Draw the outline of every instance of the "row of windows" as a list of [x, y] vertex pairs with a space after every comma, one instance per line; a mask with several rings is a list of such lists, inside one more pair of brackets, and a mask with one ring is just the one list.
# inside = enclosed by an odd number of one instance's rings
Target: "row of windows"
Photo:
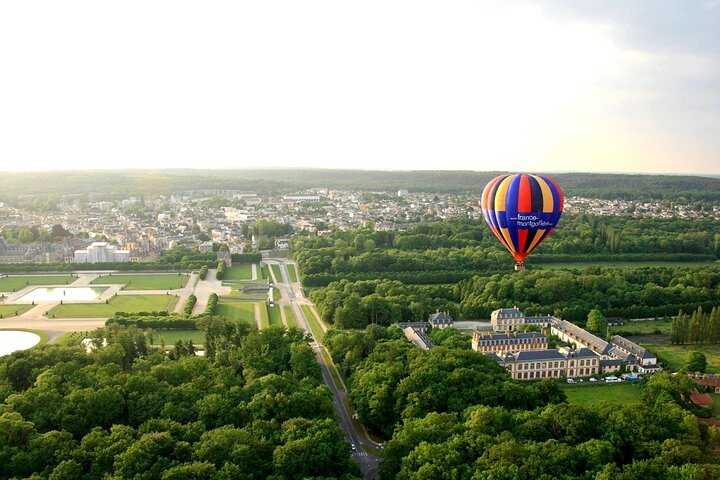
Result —
[[558, 370], [551, 371], [527, 372], [518, 373], [515, 379], [525, 379], [548, 378], [559, 378], [563, 376], [564, 372]]
[[[551, 370], [547, 371], [543, 371], [517, 372], [515, 379], [526, 379], [549, 378], [558, 378], [565, 376], [566, 372], [563, 370]], [[587, 376], [599, 373], [596, 368], [579, 368], [576, 374], [576, 370], [571, 370], [566, 374], [570, 377], [576, 376]]]
[[547, 340], [544, 338], [535, 338], [531, 339], [526, 339], [504, 340], [479, 340], [477, 344], [486, 345], [503, 345], [522, 344], [526, 344], [547, 343]]

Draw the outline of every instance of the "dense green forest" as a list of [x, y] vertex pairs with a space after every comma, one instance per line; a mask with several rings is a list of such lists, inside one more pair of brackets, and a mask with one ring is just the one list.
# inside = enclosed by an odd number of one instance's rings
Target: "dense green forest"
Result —
[[[481, 273], [488, 274], [505, 272], [515, 262], [482, 220], [453, 219], [442, 222], [420, 225], [403, 232], [377, 232], [369, 230], [335, 231], [330, 237], [300, 237], [293, 242], [294, 256], [304, 276], [304, 284], [308, 286], [323, 286], [332, 281], [342, 279], [361, 280], [377, 278], [397, 279], [407, 283], [449, 283]], [[559, 262], [628, 261], [710, 261], [720, 257], [720, 223], [710, 219], [639, 219], [627, 217], [602, 217], [581, 214], [564, 216], [557, 230], [525, 261], [530, 269], [536, 264]]]
[[[400, 189], [423, 192], [480, 194], [488, 181], [502, 172], [448, 171], [379, 171], [302, 169], [226, 170], [124, 170], [29, 173], [4, 173], [0, 178], [0, 201], [41, 210], [51, 209], [58, 198], [64, 195], [72, 195], [78, 198], [125, 198], [129, 195], [145, 195], [152, 197], [195, 189], [231, 189], [252, 191], [262, 194], [287, 193], [314, 187], [377, 191], [396, 191]], [[609, 199], [658, 199], [688, 202], [717, 202], [720, 198], [720, 179], [703, 177], [644, 175], [577, 173], [556, 173], [550, 174], [563, 188], [566, 194]]]
[[568, 405], [557, 383], [548, 380], [523, 384], [510, 381], [509, 376], [487, 356], [453, 343], [460, 333], [449, 329], [440, 346], [426, 352], [418, 349], [404, 339], [399, 329], [369, 326], [365, 332], [330, 330], [325, 343], [349, 380], [351, 398], [363, 423], [373, 431], [390, 438], [385, 444], [382, 474], [385, 479], [591, 479], [613, 480], [678, 479], [716, 479], [720, 473], [714, 454], [720, 443], [719, 432], [699, 423], [693, 412], [701, 413], [686, 401], [693, 384], [687, 377], [656, 373], [643, 387], [642, 406], [599, 403], [588, 406]]
[[[714, 221], [671, 219], [640, 219], [575, 215], [563, 220], [562, 226], [527, 260], [528, 270], [521, 272], [511, 271], [512, 259], [482, 222], [462, 218], [418, 226], [406, 232], [376, 232], [369, 230], [334, 232], [330, 237], [299, 237], [294, 242], [294, 254], [306, 286], [314, 287], [310, 294], [324, 321], [342, 328], [361, 328], [372, 323], [388, 325], [398, 321], [419, 320], [438, 309], [449, 311], [457, 319], [488, 318], [493, 310], [515, 304], [530, 314], [554, 314], [583, 324], [591, 308], [597, 308], [610, 317], [639, 318], [674, 316], [681, 310], [691, 312], [701, 305], [707, 312], [720, 303], [720, 265], [694, 263], [688, 260], [715, 260], [720, 250], [720, 224]], [[580, 262], [609, 259], [616, 261], [686, 260], [686, 266], [638, 266], [619, 269], [591, 266], [581, 269], [539, 269], [536, 265], [557, 260]]]
[[133, 328], [111, 327], [93, 333], [96, 346], [106, 337], [108, 345], [87, 353], [80, 347], [47, 346], [0, 357], [0, 478], [99, 479], [244, 479], [359, 478], [359, 468], [350, 458], [350, 448], [335, 421], [330, 393], [322, 382], [319, 365], [302, 332], [274, 327], [259, 332], [243, 324], [229, 323], [216, 317], [201, 321], [209, 348], [207, 357], [194, 356], [192, 346], [181, 342], [167, 354], [149, 348], [142, 332]]

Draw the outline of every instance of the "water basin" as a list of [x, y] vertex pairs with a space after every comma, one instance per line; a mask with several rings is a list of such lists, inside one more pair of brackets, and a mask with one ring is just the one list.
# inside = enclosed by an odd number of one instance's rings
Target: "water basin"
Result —
[[69, 287], [39, 287], [34, 289], [16, 300], [16, 302], [29, 302], [60, 301], [64, 300], [71, 301], [85, 301], [97, 299], [108, 287]]
[[0, 356], [9, 354], [15, 351], [28, 349], [39, 343], [40, 337], [36, 334], [30, 332], [20, 331], [0, 331]]

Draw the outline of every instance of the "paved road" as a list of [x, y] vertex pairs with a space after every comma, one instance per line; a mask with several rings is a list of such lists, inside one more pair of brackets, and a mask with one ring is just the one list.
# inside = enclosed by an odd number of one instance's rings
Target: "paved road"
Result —
[[302, 288], [299, 283], [293, 284], [290, 279], [286, 261], [282, 259], [276, 259], [271, 263], [279, 263], [282, 279], [277, 279], [275, 286], [280, 289], [284, 297], [288, 299], [299, 326], [314, 338], [311, 344], [321, 368], [323, 379], [332, 392], [334, 406], [341, 427], [350, 443], [356, 445], [356, 451], [352, 453], [353, 458], [360, 466], [365, 479], [374, 479], [379, 478], [379, 468], [380, 458], [366, 451], [363, 444], [367, 443], [377, 445], [355, 429], [347, 409], [343, 401], [346, 394], [334, 381], [321, 351], [323, 347], [313, 335], [300, 304], [307, 304], [302, 292]]

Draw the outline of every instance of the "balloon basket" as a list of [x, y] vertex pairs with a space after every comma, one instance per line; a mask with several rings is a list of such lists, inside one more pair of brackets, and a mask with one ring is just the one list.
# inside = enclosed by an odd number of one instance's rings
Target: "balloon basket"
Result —
[[518, 271], [525, 270], [525, 267], [524, 262], [517, 262], [514, 267], [515, 271]]

